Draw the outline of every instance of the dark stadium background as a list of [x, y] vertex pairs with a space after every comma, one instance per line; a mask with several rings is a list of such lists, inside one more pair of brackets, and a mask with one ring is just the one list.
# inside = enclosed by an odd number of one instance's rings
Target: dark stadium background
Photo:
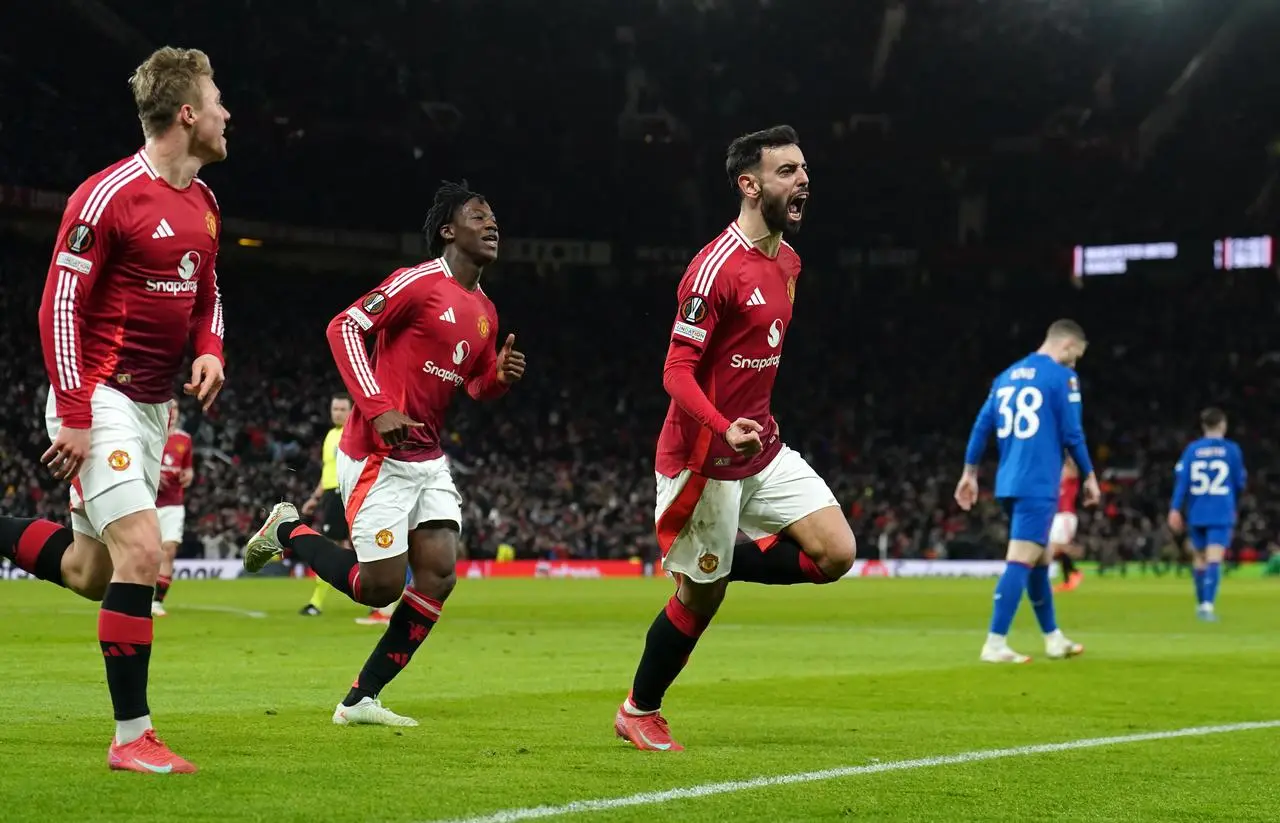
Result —
[[[59, 13], [2, 27], [0, 59], [0, 513], [63, 517], [65, 496], [33, 462], [46, 446], [35, 314], [60, 205], [58, 194], [142, 144], [125, 81], [134, 65], [161, 43], [202, 48], [210, 54], [232, 119], [229, 160], [205, 171], [228, 219], [219, 271], [226, 304], [229, 385], [210, 417], [183, 406], [201, 454], [184, 552], [234, 554], [263, 505], [313, 488], [329, 393], [341, 387], [322, 336], [326, 320], [397, 265], [417, 260], [414, 237], [438, 180], [466, 177], [491, 199], [505, 232], [503, 263], [484, 277], [506, 330], [514, 331], [531, 364], [520, 389], [493, 406], [461, 402], [452, 416], [450, 451], [466, 501], [468, 554], [482, 558], [509, 542], [520, 556], [647, 557], [652, 548], [652, 449], [665, 408], [660, 366], [683, 262], [731, 219], [735, 207], [722, 171], [724, 145], [738, 133], [784, 121], [797, 127], [812, 169], [814, 199], [797, 246], [805, 261], [774, 408], [785, 436], [829, 481], [850, 516], [863, 555], [1000, 557], [1004, 522], [990, 503], [964, 518], [950, 501], [968, 426], [990, 378], [1062, 315], [1082, 321], [1094, 344], [1081, 366], [1087, 431], [1107, 489], [1104, 509], [1083, 517], [1081, 539], [1090, 555], [1106, 561], [1167, 555], [1173, 544], [1163, 525], [1174, 461], [1205, 404], [1224, 406], [1253, 471], [1233, 549], [1238, 558], [1277, 552], [1276, 410], [1280, 394], [1279, 290], [1273, 261], [1235, 272], [1215, 268], [1215, 240], [1280, 235], [1280, 76], [1277, 9], [1264, 1], [928, 0], [857, 2], [738, 0], [293, 3], [245, 0], [175, 4], [50, 0]], [[1177, 243], [1174, 259], [1128, 263], [1126, 274], [1072, 278], [1075, 246]]]

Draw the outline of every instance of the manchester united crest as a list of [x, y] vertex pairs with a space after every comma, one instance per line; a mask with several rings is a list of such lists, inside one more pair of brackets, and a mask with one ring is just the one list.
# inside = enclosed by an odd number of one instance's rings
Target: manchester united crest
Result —
[[793, 304], [795, 299], [796, 278], [794, 276], [787, 279], [787, 292], [789, 301]]
[[131, 464], [131, 459], [128, 453], [123, 450], [114, 450], [108, 457], [107, 461], [109, 466], [114, 470], [119, 472], [128, 469]]
[[217, 238], [217, 222], [215, 216], [211, 211], [207, 211], [205, 217], [205, 222], [206, 228], [211, 237], [216, 240]]
[[698, 566], [701, 571], [706, 574], [712, 574], [718, 569], [719, 561], [718, 557], [713, 554], [703, 554], [698, 561]]
[[483, 314], [479, 316], [477, 321], [478, 331], [481, 337], [487, 339], [490, 332], [490, 323], [488, 317]]
[[394, 535], [390, 530], [384, 529], [378, 532], [375, 536], [375, 541], [378, 547], [385, 549], [390, 547], [394, 541]]

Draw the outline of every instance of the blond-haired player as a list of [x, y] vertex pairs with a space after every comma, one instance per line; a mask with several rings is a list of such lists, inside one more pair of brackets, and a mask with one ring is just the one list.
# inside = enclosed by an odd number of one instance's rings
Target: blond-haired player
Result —
[[202, 167], [227, 157], [225, 130], [230, 115], [223, 106], [208, 57], [199, 50], [164, 47], [140, 64], [129, 80], [145, 139], [143, 148], [90, 177], [69, 197], [51, 257], [38, 320], [44, 361], [50, 385], [45, 421], [52, 444], [42, 458], [57, 479], [69, 481], [72, 530], [48, 521], [0, 518], [0, 554], [34, 575], [102, 603], [97, 630], [117, 726], [107, 756], [111, 769], [158, 774], [191, 773], [197, 768], [171, 751], [152, 729], [147, 693], [153, 629], [151, 606], [161, 555], [161, 535], [155, 507], [173, 382], [180, 373], [188, 344], [195, 350], [185, 391], [209, 409], [223, 384], [223, 314], [214, 271], [222, 225], [218, 205], [209, 188], [196, 177]]

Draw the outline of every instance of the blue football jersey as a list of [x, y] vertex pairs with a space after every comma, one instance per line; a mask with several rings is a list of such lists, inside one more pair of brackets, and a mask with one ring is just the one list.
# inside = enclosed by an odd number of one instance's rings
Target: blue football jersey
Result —
[[965, 460], [967, 465], [978, 465], [993, 432], [997, 438], [999, 463], [995, 487], [996, 496], [1003, 498], [1057, 498], [1065, 450], [1071, 454], [1084, 478], [1094, 472], [1082, 428], [1082, 399], [1076, 372], [1045, 354], [1033, 353], [1012, 365], [993, 382], [989, 396], [979, 412], [970, 435]]
[[1204, 437], [1193, 442], [1185, 449], [1175, 468], [1175, 484], [1171, 505], [1171, 509], [1182, 511], [1185, 505], [1188, 526], [1234, 526], [1238, 500], [1244, 488], [1247, 477], [1241, 449], [1237, 443], [1227, 438]]

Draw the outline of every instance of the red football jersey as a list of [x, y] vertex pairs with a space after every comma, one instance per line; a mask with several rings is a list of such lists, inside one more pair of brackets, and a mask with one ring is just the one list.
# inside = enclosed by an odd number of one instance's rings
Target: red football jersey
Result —
[[669, 478], [687, 468], [714, 479], [739, 479], [757, 474], [776, 456], [782, 446], [770, 406], [785, 334], [791, 322], [796, 282], [801, 270], [799, 255], [783, 241], [775, 258], [768, 257], [751, 243], [735, 222], [692, 260], [678, 288], [678, 309], [667, 357], [668, 366], [691, 347], [697, 352], [696, 381], [716, 409], [730, 422], [743, 416], [762, 424], [763, 452], [751, 458], [737, 455], [723, 437], [695, 419], [673, 399], [657, 442], [656, 470]]
[[1073, 476], [1069, 477], [1063, 477], [1060, 482], [1060, 486], [1058, 508], [1058, 512], [1069, 512], [1074, 513], [1076, 510], [1078, 496], [1081, 483], [1079, 476]]
[[45, 366], [54, 392], [57, 413], [69, 427], [86, 428], [92, 423], [90, 401], [95, 385], [106, 382], [139, 403], [161, 403], [170, 399], [189, 339], [197, 355], [212, 354], [222, 359], [223, 318], [215, 270], [221, 224], [217, 203], [208, 187], [196, 178], [185, 190], [175, 189], [159, 176], [143, 150], [88, 178], [70, 197], [63, 216], [38, 315]]
[[[491, 399], [507, 389], [497, 378], [496, 340], [498, 323], [495, 306], [479, 287], [471, 292], [456, 281], [443, 258], [396, 272], [330, 322], [326, 333], [338, 367], [355, 404], [339, 444], [342, 451], [357, 461], [371, 454], [383, 454], [400, 461], [423, 461], [442, 456], [439, 435], [445, 413], [458, 387], [465, 386], [472, 399]], [[412, 431], [408, 439], [392, 450], [381, 441], [371, 423], [376, 417], [395, 408], [425, 426]], [[363, 337], [367, 334], [376, 335], [372, 357], [368, 354]]]
[[178, 430], [170, 434], [163, 451], [160, 482], [155, 504], [157, 508], [169, 506], [181, 506], [184, 502], [184, 488], [180, 479], [185, 469], [193, 469], [193, 451], [191, 436], [184, 431]]

